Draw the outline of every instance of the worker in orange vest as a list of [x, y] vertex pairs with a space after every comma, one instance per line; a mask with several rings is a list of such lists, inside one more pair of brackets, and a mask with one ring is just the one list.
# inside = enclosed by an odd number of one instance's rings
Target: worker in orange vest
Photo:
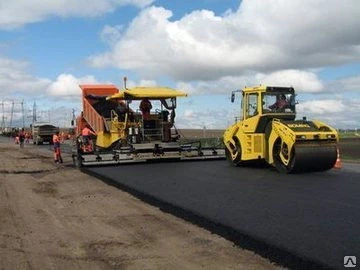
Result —
[[91, 130], [87, 124], [82, 130], [81, 135], [82, 135], [84, 144], [88, 144], [90, 139], [90, 135], [96, 135], [96, 133]]
[[60, 140], [59, 133], [57, 130], [56, 134], [53, 135], [53, 140], [52, 138], [54, 149], [54, 162], [58, 164], [59, 163], [63, 163], [62, 157], [61, 157]]

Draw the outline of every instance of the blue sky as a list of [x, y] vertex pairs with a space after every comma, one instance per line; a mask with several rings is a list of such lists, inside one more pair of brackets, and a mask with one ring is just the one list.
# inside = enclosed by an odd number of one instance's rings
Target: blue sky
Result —
[[[0, 5], [0, 86], [7, 121], [9, 121], [10, 101], [15, 100], [18, 105], [23, 98], [29, 113], [35, 99], [41, 112], [61, 126], [68, 125], [72, 107], [80, 113], [81, 107], [79, 83], [112, 83], [122, 88], [122, 77], [128, 76], [130, 85], [162, 85], [181, 89], [189, 93], [189, 97], [180, 100], [177, 115], [177, 126], [185, 128], [225, 128], [234, 118], [239, 111], [239, 103], [231, 104], [229, 98], [231, 90], [259, 84], [294, 86], [298, 93], [298, 115], [324, 121], [338, 128], [360, 128], [360, 45], [360, 2], [355, 0], [339, 1], [310, 0], [278, 1], [246, 0], [207, 0], [203, 1], [177, 0], [93, 0], [38, 0], [36, 6], [29, 1], [9, 0]], [[20, 107], [15, 105], [14, 123], [21, 123]]]

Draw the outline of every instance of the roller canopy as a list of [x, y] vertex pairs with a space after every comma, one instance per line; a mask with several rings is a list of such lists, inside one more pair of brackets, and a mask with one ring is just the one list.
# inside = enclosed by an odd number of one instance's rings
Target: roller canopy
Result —
[[125, 90], [113, 95], [108, 97], [107, 99], [125, 99], [140, 100], [145, 98], [152, 99], [164, 99], [177, 97], [184, 96], [188, 96], [185, 92], [165, 87], [136, 87], [134, 88]]

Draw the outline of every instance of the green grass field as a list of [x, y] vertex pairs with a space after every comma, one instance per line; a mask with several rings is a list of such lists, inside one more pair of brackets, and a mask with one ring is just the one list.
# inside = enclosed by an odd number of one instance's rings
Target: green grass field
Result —
[[348, 132], [342, 131], [339, 132], [339, 137], [342, 138], [360, 138], [360, 133], [352, 131]]

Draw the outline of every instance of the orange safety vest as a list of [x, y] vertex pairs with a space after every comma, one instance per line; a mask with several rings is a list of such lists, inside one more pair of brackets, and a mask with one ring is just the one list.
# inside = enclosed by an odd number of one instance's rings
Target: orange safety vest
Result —
[[82, 131], [82, 136], [88, 136], [93, 133], [89, 128], [85, 127]]

